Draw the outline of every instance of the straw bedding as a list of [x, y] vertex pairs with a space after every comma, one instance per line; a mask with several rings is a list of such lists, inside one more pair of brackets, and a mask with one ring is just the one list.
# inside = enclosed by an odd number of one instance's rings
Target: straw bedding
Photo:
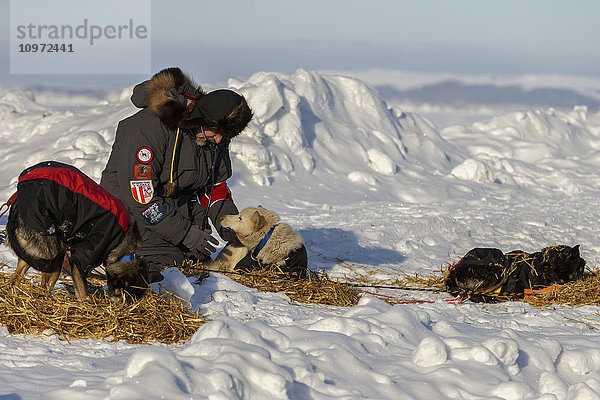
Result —
[[12, 287], [7, 285], [10, 274], [0, 272], [0, 324], [6, 327], [10, 333], [34, 334], [55, 333], [63, 340], [76, 339], [103, 339], [111, 341], [126, 340], [131, 343], [141, 344], [154, 342], [175, 343], [188, 340], [205, 320], [203, 316], [193, 312], [185, 305], [169, 294], [160, 295], [150, 292], [139, 301], [110, 302], [103, 289], [99, 290], [86, 301], [79, 301], [67, 289], [57, 289], [50, 295], [26, 277]]
[[[55, 289], [50, 295], [34, 281], [39, 274], [31, 273], [19, 282], [11, 286], [7, 284], [10, 274], [0, 272], [0, 324], [6, 327], [10, 333], [33, 334], [57, 334], [62, 340], [79, 339], [103, 339], [111, 341], [125, 340], [131, 343], [141, 344], [160, 342], [169, 344], [188, 340], [205, 321], [205, 317], [191, 310], [191, 305], [187, 304], [169, 293], [159, 295], [150, 291], [139, 301], [124, 300], [119, 302], [111, 302], [102, 288], [105, 282], [101, 280], [88, 279], [90, 284], [97, 286], [98, 290], [85, 301], [78, 301], [70, 289]], [[292, 279], [276, 270], [265, 269], [248, 273], [233, 273], [228, 275], [242, 285], [263, 291], [284, 293], [296, 302], [340, 306], [352, 306], [358, 304], [359, 292], [351, 288], [329, 282], [326, 277], [313, 275], [306, 280], [298, 280]], [[194, 276], [203, 272], [201, 264], [195, 268], [188, 266], [181, 269], [188, 275]]]
[[[361, 293], [353, 288], [331, 282], [325, 274], [310, 273], [307, 279], [297, 279], [281, 272], [277, 267], [249, 271], [236, 271], [229, 273], [223, 273], [233, 280], [247, 287], [254, 288], [262, 292], [277, 292], [286, 294], [291, 300], [300, 303], [305, 303], [347, 307], [353, 306], [357, 304]], [[197, 275], [206, 272], [202, 264], [195, 264], [187, 267], [184, 273], [193, 275]]]
[[[239, 274], [229, 276], [234, 280], [248, 287], [254, 287], [261, 291], [278, 292], [286, 293], [292, 300], [303, 303], [311, 303], [341, 306], [352, 306], [357, 304], [361, 291], [354, 288], [330, 282], [326, 276], [314, 276], [306, 281], [297, 281], [281, 278], [276, 271], [262, 270], [249, 275]], [[555, 285], [549, 291], [522, 298], [499, 296], [497, 301], [504, 301], [509, 300], [526, 302], [535, 307], [546, 307], [556, 305], [580, 306], [585, 305], [600, 305], [600, 271], [586, 273], [583, 279], [574, 281], [561, 285]], [[434, 274], [424, 277], [417, 275], [404, 277], [391, 282], [390, 281], [373, 283], [372, 279], [364, 277], [355, 280], [366, 285], [375, 285], [384, 284], [401, 288], [424, 289], [428, 291], [435, 291], [444, 292], [444, 277], [443, 270], [441, 275]], [[394, 304], [399, 303], [393, 299], [384, 299], [387, 303]]]
[[596, 271], [585, 274], [583, 279], [556, 286], [546, 293], [537, 294], [529, 298], [523, 300], [535, 307], [545, 307], [555, 305], [567, 305], [571, 306], [594, 305], [600, 305], [600, 271]]
[[[10, 333], [35, 334], [55, 334], [63, 340], [78, 339], [102, 339], [112, 341], [123, 340], [137, 344], [160, 342], [167, 344], [187, 341], [206, 320], [196, 311], [191, 311], [191, 306], [170, 293], [158, 294], [151, 292], [138, 301], [126, 300], [112, 303], [100, 287], [105, 283], [100, 280], [89, 280], [99, 288], [87, 301], [77, 301], [71, 290], [57, 289], [50, 295], [27, 277], [11, 287], [7, 283], [11, 274], [0, 272], [0, 324], [6, 327]], [[326, 275], [311, 273], [307, 280], [292, 279], [275, 269], [264, 269], [259, 271], [227, 273], [230, 278], [245, 286], [264, 292], [284, 292], [293, 302], [349, 307], [357, 304], [361, 293], [358, 289], [330, 281]], [[554, 287], [551, 291], [520, 299], [536, 307], [558, 305], [600, 305], [600, 272], [586, 274], [585, 279]], [[387, 283], [415, 288], [421, 287], [427, 290], [442, 291], [443, 276], [432, 276], [425, 278], [414, 276]], [[191, 276], [207, 274], [201, 264], [187, 266], [181, 270]], [[394, 299], [385, 300], [395, 305]]]

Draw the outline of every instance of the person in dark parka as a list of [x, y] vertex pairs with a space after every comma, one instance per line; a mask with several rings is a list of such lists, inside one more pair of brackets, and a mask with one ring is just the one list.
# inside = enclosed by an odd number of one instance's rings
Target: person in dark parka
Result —
[[[235, 240], [235, 233], [220, 226], [220, 216], [239, 213], [225, 181], [232, 175], [228, 146], [231, 140], [246, 128], [252, 117], [252, 112], [243, 96], [231, 90], [223, 89], [206, 93], [178, 68], [168, 68], [157, 73], [149, 80], [135, 86], [131, 100], [141, 111], [119, 122], [110, 158], [102, 174], [101, 185], [125, 204], [133, 220], [138, 221], [142, 236], [142, 249], [138, 252], [148, 260], [150, 270], [159, 271], [167, 265], [179, 264], [186, 258], [202, 260], [209, 256], [217, 242], [210, 234], [207, 217], [211, 220], [221, 237], [227, 241]], [[154, 279], [162, 279], [154, 274]]]

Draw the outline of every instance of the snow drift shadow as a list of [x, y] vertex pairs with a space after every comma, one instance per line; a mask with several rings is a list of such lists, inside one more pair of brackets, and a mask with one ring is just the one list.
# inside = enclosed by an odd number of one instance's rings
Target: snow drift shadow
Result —
[[[309, 260], [309, 268], [317, 267], [326, 271], [341, 263], [350, 263], [375, 265], [386, 264], [399, 264], [405, 261], [406, 257], [401, 253], [397, 251], [389, 249], [376, 247], [364, 247], [359, 244], [359, 239], [354, 232], [337, 228], [308, 228], [298, 231], [304, 240], [308, 252]], [[336, 258], [324, 257], [325, 254], [329, 255], [336, 254]]]

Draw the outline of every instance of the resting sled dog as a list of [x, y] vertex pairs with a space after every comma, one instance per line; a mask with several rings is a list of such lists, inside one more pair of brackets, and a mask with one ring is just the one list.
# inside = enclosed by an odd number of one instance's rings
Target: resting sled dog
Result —
[[236, 269], [243, 269], [247, 270], [275, 266], [283, 272], [302, 278], [307, 276], [307, 254], [302, 238], [289, 224], [279, 223], [279, 216], [274, 212], [259, 206], [246, 208], [236, 215], [222, 216], [221, 225], [232, 229], [236, 234], [241, 244], [231, 244], [225, 247], [211, 265], [211, 269], [230, 272]]
[[499, 249], [489, 248], [476, 248], [471, 250], [456, 264], [450, 268], [445, 280], [446, 291], [465, 295], [475, 301], [493, 301], [496, 296], [522, 297], [527, 293], [534, 293], [557, 284], [562, 284], [582, 278], [586, 261], [580, 257], [579, 245], [573, 247], [561, 245], [547, 247], [538, 252], [529, 254], [521, 251], [515, 251], [504, 254]]
[[136, 255], [140, 239], [137, 226], [132, 224], [127, 211], [121, 202], [76, 168], [62, 163], [49, 161], [40, 163], [25, 170], [19, 175], [16, 199], [11, 206], [6, 228], [8, 244], [18, 257], [17, 269], [9, 280], [10, 285], [23, 276], [31, 266], [42, 273], [42, 284], [48, 291], [52, 290], [62, 270], [71, 273], [77, 298], [81, 300], [87, 298], [86, 277], [97, 265], [105, 264], [109, 297], [114, 299], [126, 292], [135, 297], [143, 295], [147, 288], [147, 267], [144, 261]]

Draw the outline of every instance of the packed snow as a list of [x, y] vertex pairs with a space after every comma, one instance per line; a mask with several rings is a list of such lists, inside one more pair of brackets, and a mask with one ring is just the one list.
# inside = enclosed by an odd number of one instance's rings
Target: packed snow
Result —
[[[415, 275], [439, 274], [473, 247], [497, 247], [504, 251], [519, 249], [532, 252], [553, 244], [579, 245], [589, 268], [595, 269], [600, 258], [599, 196], [600, 114], [591, 104], [522, 108], [493, 104], [496, 115], [461, 125], [460, 107], [452, 105], [455, 120], [440, 126], [421, 114], [384, 102], [376, 90], [355, 77], [300, 70], [292, 74], [260, 72], [245, 80], [229, 80], [228, 85], [245, 95], [256, 116], [248, 129], [230, 144], [235, 172], [230, 184], [238, 207], [261, 205], [276, 211], [302, 234], [308, 250], [310, 269], [324, 271], [341, 282], [367, 278], [379, 282]], [[215, 273], [198, 285], [176, 269], [168, 269], [163, 282], [153, 285], [173, 292], [210, 318], [188, 342], [176, 345], [137, 345], [91, 340], [60, 341], [51, 331], [43, 336], [12, 335], [0, 326], [0, 398], [115, 399], [285, 399], [600, 399], [599, 308], [591, 306], [536, 309], [521, 301], [487, 305], [456, 301], [447, 293], [367, 289], [406, 302], [393, 307], [374, 294], [364, 294], [357, 307], [345, 308], [293, 303], [282, 293], [261, 293]], [[136, 111], [129, 101], [131, 86], [118, 95], [51, 89], [0, 91], [0, 204], [13, 193], [20, 170], [48, 158], [73, 164], [98, 182], [111, 148], [117, 122]], [[600, 81], [563, 77], [554, 81], [582, 96], [595, 97]], [[511, 85], [545, 87], [528, 77], [512, 77]], [[17, 258], [2, 245], [0, 261], [14, 268]], [[373, 85], [396, 85], [394, 73]], [[432, 81], [403, 82], [403, 86], [417, 88]]]

